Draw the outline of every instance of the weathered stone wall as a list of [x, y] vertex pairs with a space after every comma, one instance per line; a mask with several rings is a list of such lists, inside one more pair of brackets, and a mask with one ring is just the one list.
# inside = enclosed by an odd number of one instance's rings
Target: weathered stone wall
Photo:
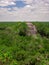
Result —
[[37, 31], [35, 25], [34, 25], [30, 22], [25, 23], [28, 25], [28, 34], [27, 32], [28, 35], [37, 34]]

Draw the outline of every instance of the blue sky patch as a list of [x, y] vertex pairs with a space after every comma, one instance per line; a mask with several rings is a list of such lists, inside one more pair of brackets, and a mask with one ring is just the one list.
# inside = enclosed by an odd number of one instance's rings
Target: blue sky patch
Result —
[[21, 8], [27, 5], [25, 2], [21, 1], [16, 1], [15, 4], [16, 2], [16, 7]]
[[0, 6], [0, 8], [15, 8], [13, 7], [21, 8], [25, 7], [27, 4], [23, 1], [15, 1], [15, 5], [11, 5], [5, 6]]

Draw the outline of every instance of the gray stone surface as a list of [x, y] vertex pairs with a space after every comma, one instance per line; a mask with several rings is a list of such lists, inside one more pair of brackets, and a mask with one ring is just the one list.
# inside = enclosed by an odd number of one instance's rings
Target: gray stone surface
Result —
[[34, 25], [30, 22], [25, 23], [28, 25], [28, 33], [29, 35], [36, 34], [37, 34], [37, 30], [35, 26], [36, 25]]

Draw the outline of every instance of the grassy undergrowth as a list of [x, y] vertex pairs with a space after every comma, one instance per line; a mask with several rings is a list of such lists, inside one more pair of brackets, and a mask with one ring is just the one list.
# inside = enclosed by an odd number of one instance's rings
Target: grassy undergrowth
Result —
[[[38, 33], [35, 38], [33, 35], [28, 36], [27, 37], [26, 32], [28, 28], [26, 24], [27, 23], [22, 23], [18, 22], [20, 23], [0, 23], [0, 65], [49, 65], [49, 38], [44, 37], [46, 36], [43, 37], [39, 34]], [[38, 26], [36, 23], [36, 27], [39, 26], [40, 26], [38, 22]], [[49, 29], [46, 25], [45, 28], [48, 28]], [[47, 25], [44, 23], [43, 23], [43, 24]]]
[[33, 24], [36, 26], [38, 33], [42, 34], [40, 35], [43, 36], [47, 36], [45, 37], [49, 38], [49, 22], [34, 22]]

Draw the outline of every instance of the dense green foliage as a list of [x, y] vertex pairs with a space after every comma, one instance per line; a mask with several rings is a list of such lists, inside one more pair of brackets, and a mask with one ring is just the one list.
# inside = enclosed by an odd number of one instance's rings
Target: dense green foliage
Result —
[[49, 38], [49, 22], [41, 22], [43, 23], [39, 22], [36, 22], [32, 24], [35, 24], [38, 31], [42, 36], [45, 36]]
[[[35, 35], [37, 36], [32, 35], [28, 36], [27, 37], [26, 32], [28, 28], [26, 24], [27, 23], [22, 23], [18, 22], [20, 23], [0, 23], [0, 65], [49, 65], [49, 38], [39, 36], [41, 35], [39, 34]], [[38, 25], [37, 24], [36, 22], [36, 26], [38, 26], [39, 26], [40, 29], [40, 26], [38, 22]], [[44, 22], [43, 25], [45, 24], [45, 28], [48, 28]]]

